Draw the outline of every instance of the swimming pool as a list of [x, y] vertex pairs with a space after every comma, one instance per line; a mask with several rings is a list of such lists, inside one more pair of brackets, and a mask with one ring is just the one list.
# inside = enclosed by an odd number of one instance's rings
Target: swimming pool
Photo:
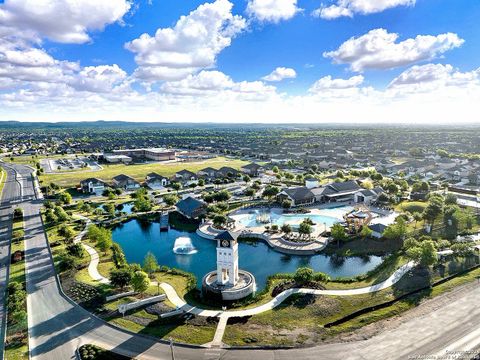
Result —
[[316, 213], [294, 214], [283, 214], [282, 209], [273, 209], [268, 211], [264, 210], [251, 210], [247, 212], [243, 211], [229, 215], [234, 219], [247, 228], [259, 227], [266, 224], [257, 221], [257, 218], [262, 217], [269, 219], [268, 225], [276, 225], [280, 226], [287, 224], [294, 226], [298, 226], [305, 218], [309, 218], [317, 225], [325, 225], [329, 227], [338, 222], [343, 220], [343, 215], [351, 211], [353, 208], [349, 206], [344, 206], [328, 209], [316, 210]]

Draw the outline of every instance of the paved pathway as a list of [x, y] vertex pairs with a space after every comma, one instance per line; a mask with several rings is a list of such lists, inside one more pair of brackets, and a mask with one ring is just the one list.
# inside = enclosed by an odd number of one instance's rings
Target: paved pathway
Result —
[[79, 215], [76, 216], [81, 219], [86, 221], [85, 228], [74, 238], [74, 243], [81, 243], [84, 248], [90, 256], [90, 262], [88, 266], [88, 272], [90, 277], [94, 280], [107, 285], [110, 281], [99, 273], [98, 269], [99, 261], [99, 255], [97, 251], [93, 248], [85, 243], [81, 242], [82, 238], [87, 234], [88, 228], [92, 223], [91, 220], [86, 217]]
[[172, 303], [179, 309], [199, 316], [210, 317], [219, 317], [219, 321], [214, 339], [211, 343], [205, 344], [207, 346], [220, 346], [228, 319], [231, 317], [243, 317], [256, 315], [273, 309], [281, 304], [285, 299], [294, 294], [308, 294], [338, 296], [351, 296], [376, 292], [390, 287], [397, 282], [409, 271], [416, 265], [412, 262], [409, 262], [398, 269], [386, 280], [377, 284], [367, 287], [354, 289], [332, 290], [322, 290], [303, 288], [294, 288], [286, 290], [281, 293], [267, 303], [250, 309], [226, 311], [220, 310], [208, 310], [197, 307], [193, 307], [180, 298], [173, 287], [166, 283], [161, 283], [160, 286], [164, 291], [168, 299]]

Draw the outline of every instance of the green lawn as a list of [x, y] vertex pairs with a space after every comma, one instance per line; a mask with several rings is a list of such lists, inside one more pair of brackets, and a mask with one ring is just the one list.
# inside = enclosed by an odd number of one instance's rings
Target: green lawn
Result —
[[[450, 290], [454, 287], [477, 279], [480, 275], [480, 269], [476, 269], [433, 288], [421, 291], [389, 306], [357, 317], [340, 325], [325, 329], [323, 325], [342, 318], [347, 315], [364, 308], [392, 300], [411, 291], [425, 287], [432, 282], [441, 278], [437, 270], [429, 272], [429, 276], [419, 270], [414, 271], [407, 275], [392, 287], [375, 293], [353, 296], [307, 296], [296, 295], [292, 296], [275, 309], [252, 317], [246, 320], [230, 321], [225, 333], [223, 340], [227, 345], [268, 345], [297, 346], [307, 344], [313, 344], [344, 332], [349, 332], [376, 321], [399, 314], [417, 305], [422, 301]], [[452, 265], [447, 263], [447, 268], [461, 270], [462, 264], [456, 263]], [[333, 283], [327, 283], [329, 289]], [[443, 276], [449, 275], [448, 270]], [[359, 284], [355, 283], [355, 288]]]
[[96, 177], [108, 182], [115, 176], [121, 174], [125, 174], [134, 178], [138, 181], [144, 181], [146, 175], [151, 172], [156, 172], [164, 176], [170, 177], [178, 171], [185, 169], [195, 172], [207, 167], [219, 168], [223, 166], [227, 166], [238, 169], [249, 162], [235, 159], [229, 159], [221, 157], [196, 162], [158, 163], [137, 164], [129, 165], [120, 164], [106, 165], [102, 165], [105, 169], [97, 171], [85, 171], [62, 174], [44, 174], [40, 176], [40, 181], [45, 184], [54, 183], [64, 187], [73, 187], [78, 185], [81, 180], [90, 177]]
[[[6, 337], [8, 345], [5, 348], [5, 358], [8, 360], [24, 360], [28, 359], [27, 326], [27, 321], [26, 319], [17, 323], [7, 323], [7, 332]], [[17, 282], [24, 285], [26, 280], [25, 275], [25, 260], [10, 264], [9, 282]], [[11, 252], [12, 254], [18, 251], [24, 251], [24, 242], [23, 237], [12, 239], [11, 246]], [[23, 219], [15, 219], [13, 225], [13, 232], [23, 232]], [[26, 310], [26, 302], [25, 304], [25, 312]]]
[[0, 166], [0, 200], [2, 195], [3, 190], [6, 180], [7, 175], [5, 171]]

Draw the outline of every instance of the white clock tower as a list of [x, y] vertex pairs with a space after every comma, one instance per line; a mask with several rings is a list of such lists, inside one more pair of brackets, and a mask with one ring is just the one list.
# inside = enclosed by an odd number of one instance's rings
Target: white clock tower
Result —
[[217, 283], [221, 285], [227, 285], [235, 286], [239, 280], [238, 267], [238, 241], [237, 243], [238, 234], [230, 231], [225, 231], [216, 237], [217, 243]]

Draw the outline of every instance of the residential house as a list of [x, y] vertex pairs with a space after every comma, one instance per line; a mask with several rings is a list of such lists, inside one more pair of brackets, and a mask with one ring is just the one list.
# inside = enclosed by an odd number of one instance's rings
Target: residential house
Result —
[[231, 167], [221, 167], [218, 171], [218, 175], [219, 173], [221, 177], [230, 177], [234, 178], [239, 176], [240, 172], [237, 170]]
[[103, 181], [99, 179], [95, 178], [88, 178], [81, 181], [80, 182], [80, 186], [82, 193], [101, 195], [103, 192], [107, 186], [107, 184]]
[[256, 177], [258, 176], [260, 171], [262, 168], [261, 166], [255, 163], [251, 163], [242, 167], [241, 169], [244, 173], [254, 177]]
[[170, 184], [170, 180], [166, 177], [154, 172], [147, 174], [146, 177], [145, 182], [148, 187], [153, 190], [159, 190], [163, 189]]
[[178, 171], [174, 176], [174, 181], [180, 182], [184, 185], [189, 185], [197, 181], [198, 180], [198, 176], [194, 173], [188, 170], [184, 169], [185, 170]]
[[204, 179], [204, 180], [209, 182], [214, 180], [214, 179], [218, 177], [218, 171], [215, 169], [211, 167], [207, 167], [207, 168], [202, 169], [197, 172], [197, 176], [200, 178]]
[[136, 180], [129, 176], [124, 174], [116, 175], [113, 179], [113, 183], [114, 187], [129, 191], [130, 190], [135, 190], [139, 188], [140, 188], [140, 183], [136, 181]]

